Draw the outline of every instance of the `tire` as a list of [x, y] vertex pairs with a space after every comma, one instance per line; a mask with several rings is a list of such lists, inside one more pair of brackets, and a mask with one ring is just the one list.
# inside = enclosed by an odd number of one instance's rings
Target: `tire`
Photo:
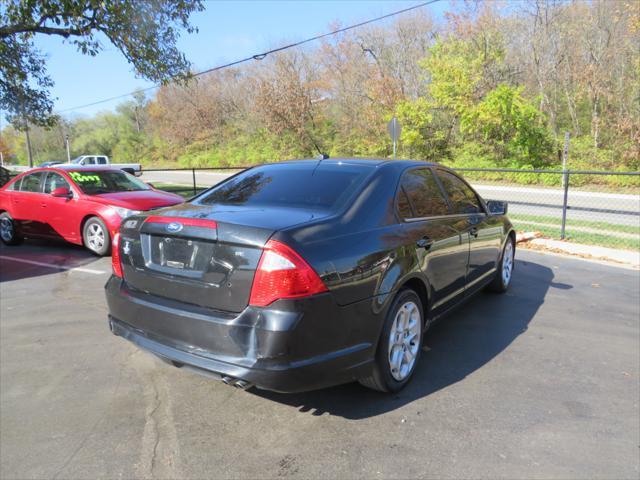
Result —
[[[370, 376], [359, 380], [363, 386], [383, 392], [398, 392], [408, 384], [412, 377], [421, 354], [422, 338], [425, 324], [424, 319], [424, 314], [421, 301], [417, 294], [411, 289], [403, 289], [398, 294], [388, 312], [382, 331], [376, 353], [373, 372]], [[400, 355], [400, 368], [393, 368], [392, 363], [395, 355]], [[403, 319], [408, 316], [408, 325]], [[395, 327], [400, 327], [403, 331], [399, 332]], [[413, 340], [406, 341], [413, 335]], [[405, 337], [399, 338], [398, 334]], [[396, 338], [392, 338], [395, 332]]]
[[85, 247], [95, 255], [102, 256], [108, 255], [110, 251], [111, 243], [109, 232], [104, 222], [99, 217], [90, 217], [85, 223], [83, 229], [83, 242]]
[[7, 212], [0, 213], [0, 239], [5, 245], [12, 246], [18, 245], [23, 242], [24, 238], [19, 231], [17, 224]]
[[496, 274], [493, 281], [487, 287], [488, 290], [496, 293], [505, 293], [508, 289], [512, 281], [515, 253], [515, 247], [513, 238], [509, 236], [501, 255]]

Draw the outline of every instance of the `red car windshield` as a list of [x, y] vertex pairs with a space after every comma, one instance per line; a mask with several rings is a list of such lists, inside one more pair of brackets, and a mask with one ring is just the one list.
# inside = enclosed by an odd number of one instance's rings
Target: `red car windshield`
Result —
[[149, 190], [150, 187], [133, 176], [121, 171], [116, 170], [110, 171], [86, 171], [69, 171], [68, 174], [76, 184], [85, 194], [92, 195], [121, 192]]

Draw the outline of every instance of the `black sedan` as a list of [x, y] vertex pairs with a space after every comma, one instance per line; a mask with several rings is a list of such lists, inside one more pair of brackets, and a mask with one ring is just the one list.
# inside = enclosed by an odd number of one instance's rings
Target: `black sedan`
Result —
[[516, 237], [503, 202], [485, 202], [459, 175], [441, 166], [422, 162], [351, 159], [325, 159], [284, 162], [247, 169], [206, 191], [185, 204], [126, 219], [113, 243], [113, 274], [106, 286], [110, 330], [178, 367], [189, 369], [243, 388], [252, 386], [284, 392], [309, 390], [354, 381], [380, 391], [395, 392], [405, 386], [417, 368], [424, 332], [448, 311], [483, 288], [503, 293], [511, 284]]

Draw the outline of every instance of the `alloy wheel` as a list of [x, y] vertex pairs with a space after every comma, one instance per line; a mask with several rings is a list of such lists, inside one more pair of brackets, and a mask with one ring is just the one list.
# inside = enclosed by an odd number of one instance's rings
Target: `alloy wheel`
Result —
[[91, 250], [98, 251], [102, 249], [105, 243], [105, 235], [103, 230], [99, 224], [94, 223], [88, 226], [88, 236], [87, 241], [88, 245]]
[[416, 360], [420, 346], [421, 331], [422, 323], [419, 307], [412, 301], [403, 304], [398, 310], [392, 325], [389, 337], [388, 360], [391, 374], [395, 380], [402, 381], [410, 375]]
[[514, 259], [513, 250], [513, 245], [510, 240], [505, 248], [502, 265], [502, 278], [504, 286], [508, 286], [511, 279], [513, 266], [513, 257]]
[[13, 239], [14, 231], [13, 223], [10, 219], [5, 217], [5, 218], [0, 219], [0, 236], [5, 242], [9, 242]]

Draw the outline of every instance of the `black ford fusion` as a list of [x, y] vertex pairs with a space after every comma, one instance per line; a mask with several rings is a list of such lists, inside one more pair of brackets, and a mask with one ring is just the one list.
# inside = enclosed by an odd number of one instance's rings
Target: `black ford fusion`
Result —
[[202, 373], [242, 388], [255, 387], [284, 392], [309, 390], [354, 381], [379, 391], [396, 392], [410, 381], [420, 357], [422, 337], [430, 325], [459, 303], [483, 288], [503, 293], [510, 285], [514, 261], [515, 235], [503, 202], [485, 202], [458, 174], [438, 165], [421, 162], [350, 159], [323, 159], [286, 162], [252, 168], [235, 175], [184, 204], [125, 220], [113, 244], [113, 274], [106, 286], [110, 325], [112, 333], [127, 339], [174, 365]]

